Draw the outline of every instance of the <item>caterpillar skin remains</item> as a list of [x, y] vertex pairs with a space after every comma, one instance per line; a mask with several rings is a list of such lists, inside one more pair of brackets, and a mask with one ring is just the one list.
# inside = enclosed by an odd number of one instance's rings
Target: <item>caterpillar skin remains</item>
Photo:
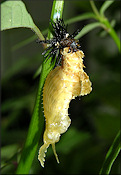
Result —
[[[44, 167], [45, 155], [50, 144], [52, 145], [52, 148], [56, 158], [56, 159], [59, 164], [59, 160], [55, 149], [55, 143], [59, 141], [61, 134], [65, 133], [70, 125], [71, 124], [71, 120], [68, 115], [68, 110], [70, 101], [76, 97], [85, 95], [89, 94], [92, 90], [91, 83], [89, 79], [89, 76], [84, 72], [83, 68], [85, 67], [83, 63], [83, 59], [84, 55], [83, 51], [80, 50], [79, 47], [78, 41], [70, 37], [69, 39], [70, 35], [64, 31], [63, 27], [62, 30], [64, 32], [63, 36], [61, 35], [62, 39], [56, 44], [56, 41], [54, 47], [58, 44], [59, 54], [61, 57], [61, 65], [59, 65], [49, 73], [45, 81], [44, 87], [43, 90], [43, 100], [44, 114], [46, 122], [46, 125], [43, 139], [44, 143], [40, 148], [38, 158], [40, 162], [42, 167]], [[55, 30], [60, 24], [61, 26], [61, 21], [57, 21], [55, 24]], [[52, 45], [50, 45], [50, 49], [52, 47], [53, 49]], [[64, 44], [59, 44], [62, 42]], [[64, 40], [63, 42], [61, 41]]]

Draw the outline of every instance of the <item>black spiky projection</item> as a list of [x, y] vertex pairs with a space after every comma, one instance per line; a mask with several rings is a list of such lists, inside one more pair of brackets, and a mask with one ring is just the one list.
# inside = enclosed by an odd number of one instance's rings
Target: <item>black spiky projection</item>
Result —
[[51, 22], [51, 30], [50, 28], [52, 35], [53, 33], [53, 38], [49, 40], [44, 40], [40, 41], [40, 40], [37, 42], [41, 43], [45, 43], [49, 44], [49, 46], [42, 54], [45, 58], [50, 59], [48, 58], [52, 58], [52, 62], [56, 56], [56, 64], [58, 65], [60, 63], [61, 59], [61, 52], [65, 47], [69, 47], [69, 51], [71, 51], [75, 52], [79, 49], [80, 49], [81, 46], [79, 44], [79, 40], [74, 39], [74, 37], [78, 34], [79, 30], [78, 30], [72, 34], [70, 35], [67, 31], [67, 25], [66, 27], [62, 19], [56, 19], [56, 22], [49, 21]]

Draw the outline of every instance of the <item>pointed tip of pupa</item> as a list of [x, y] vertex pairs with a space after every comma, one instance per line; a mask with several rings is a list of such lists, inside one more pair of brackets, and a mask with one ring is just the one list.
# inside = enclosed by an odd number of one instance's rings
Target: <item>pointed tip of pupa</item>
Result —
[[47, 155], [45, 154], [47, 151], [48, 146], [49, 148], [49, 144], [45, 144], [41, 146], [39, 150], [38, 159], [39, 160], [42, 167], [44, 168], [45, 156]]

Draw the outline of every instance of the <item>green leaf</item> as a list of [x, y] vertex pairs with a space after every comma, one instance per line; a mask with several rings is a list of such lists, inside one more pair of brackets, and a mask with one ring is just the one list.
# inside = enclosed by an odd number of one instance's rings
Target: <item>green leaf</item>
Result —
[[44, 39], [44, 38], [40, 31], [34, 23], [30, 15], [27, 11], [25, 6], [23, 2], [19, 0], [20, 1], [5, 1], [5, 2], [1, 4], [1, 31], [8, 29], [16, 28], [20, 27], [24, 27], [32, 29], [37, 34], [40, 39]]
[[80, 38], [92, 30], [98, 27], [102, 27], [102, 24], [100, 22], [96, 22], [94, 23], [88, 24], [84, 27], [83, 28], [80, 32], [75, 38], [75, 39], [79, 39]]
[[114, 140], [114, 141], [111, 146], [107, 154], [104, 162], [102, 167], [100, 171], [100, 175], [107, 174], [105, 175], [109, 174], [112, 166], [119, 153], [121, 149], [121, 142], [120, 137], [121, 135], [120, 131], [119, 131], [115, 139]]
[[105, 1], [102, 6], [101, 5], [100, 12], [101, 16], [104, 16], [104, 12], [108, 9], [107, 8], [115, 1], [113, 0], [109, 1]]
[[35, 25], [29, 13], [28, 13], [24, 4], [22, 1], [4, 1], [6, 2], [2, 3], [1, 8], [1, 30], [4, 30], [14, 28], [22, 27], [33, 28]]
[[82, 14], [75, 17], [69, 19], [65, 21], [65, 24], [69, 24], [73, 23], [84, 20], [92, 18], [93, 19], [97, 19], [95, 14], [90, 12], [89, 14], [88, 12], [83, 14]]

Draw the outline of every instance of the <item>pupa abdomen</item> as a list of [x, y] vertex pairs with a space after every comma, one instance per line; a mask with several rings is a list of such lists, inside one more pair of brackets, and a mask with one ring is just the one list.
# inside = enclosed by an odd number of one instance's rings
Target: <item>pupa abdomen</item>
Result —
[[77, 96], [86, 95], [90, 93], [92, 89], [91, 87], [91, 83], [88, 76], [87, 75], [84, 71], [83, 68], [84, 67], [83, 63], [83, 59], [82, 59], [84, 56], [83, 52], [79, 50], [75, 52], [70, 51], [72, 52], [69, 53], [69, 47], [67, 47], [63, 49], [62, 56], [62, 65], [57, 67], [49, 73], [46, 79], [43, 90], [43, 101], [44, 113], [46, 121], [46, 126], [44, 134], [44, 145], [42, 145], [39, 151], [39, 154], [38, 159], [39, 159], [42, 166], [44, 167], [45, 156], [45, 152], [46, 152], [49, 145], [52, 144], [52, 147], [57, 160], [57, 162], [59, 162], [55, 149], [55, 143], [58, 142], [62, 133], [66, 132], [71, 122], [70, 118], [68, 116], [68, 110], [70, 101], [76, 97]]

